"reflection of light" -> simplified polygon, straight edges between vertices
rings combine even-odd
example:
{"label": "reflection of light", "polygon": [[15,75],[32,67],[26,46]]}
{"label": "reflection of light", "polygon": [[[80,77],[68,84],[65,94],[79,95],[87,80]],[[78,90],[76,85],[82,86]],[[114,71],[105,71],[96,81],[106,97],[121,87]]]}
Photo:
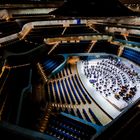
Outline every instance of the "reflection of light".
{"label": "reflection of light", "polygon": [[72,57],[70,57],[68,61],[68,63],[73,64],[77,63],[80,59],[78,58],[80,57],[74,56]]}
{"label": "reflection of light", "polygon": [[122,60],[118,59],[118,63],[122,62],[120,61]]}

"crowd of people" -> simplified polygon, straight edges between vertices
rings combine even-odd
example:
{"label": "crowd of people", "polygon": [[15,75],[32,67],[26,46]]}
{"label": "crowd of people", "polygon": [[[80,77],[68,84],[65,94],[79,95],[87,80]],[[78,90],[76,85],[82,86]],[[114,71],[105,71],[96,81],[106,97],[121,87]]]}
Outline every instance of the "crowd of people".
{"label": "crowd of people", "polygon": [[101,58],[89,61],[91,60],[86,60],[82,61],[83,65],[83,69],[84,75],[88,78],[90,83],[93,85],[94,91],[95,91],[101,94],[105,97],[112,96],[111,94],[118,100],[122,99],[123,100],[127,102],[129,102],[135,95],[137,91],[137,88],[136,83],[140,83],[140,77],[134,68],[134,65],[132,64],[128,66],[119,59],[114,58],[110,57],[112,58]]}

